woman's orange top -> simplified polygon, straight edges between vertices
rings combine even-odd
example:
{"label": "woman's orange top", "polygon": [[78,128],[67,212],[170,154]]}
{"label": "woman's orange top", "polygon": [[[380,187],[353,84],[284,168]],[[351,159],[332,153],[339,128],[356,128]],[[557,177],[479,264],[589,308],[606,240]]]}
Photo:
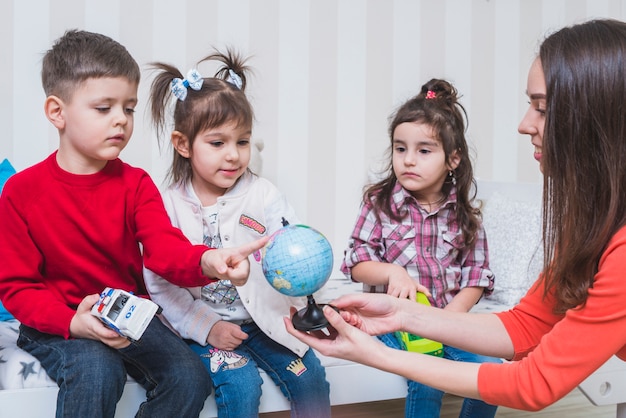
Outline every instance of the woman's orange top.
{"label": "woman's orange top", "polygon": [[489,403],[525,410],[539,410],[555,402],[566,395],[613,355],[626,359],[626,227],[622,227],[610,241],[599,262],[599,267],[586,303],[583,307],[568,310],[564,315],[553,315],[554,298],[550,296],[543,298],[544,288],[542,284],[535,285],[515,308],[505,312],[497,314],[508,332],[513,343],[515,354],[512,362],[501,364],[485,363],[480,366],[478,378],[478,389],[483,400]]}

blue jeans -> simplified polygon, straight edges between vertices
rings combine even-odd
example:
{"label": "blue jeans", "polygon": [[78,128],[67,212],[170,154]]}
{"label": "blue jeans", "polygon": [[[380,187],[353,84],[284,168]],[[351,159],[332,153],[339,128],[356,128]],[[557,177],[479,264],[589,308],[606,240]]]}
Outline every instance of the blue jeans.
{"label": "blue jeans", "polygon": [[202,363],[183,341],[162,324],[159,319],[154,318],[139,341],[119,350],[113,349],[98,341],[89,339],[65,339],[57,335],[46,334],[21,324],[18,346],[36,357],[51,378],[56,381],[59,387],[57,402],[56,417],[114,417],[117,403],[122,394],[128,373],[146,389],[147,400],[140,405],[135,417],[197,417],[202,409],[206,398],[211,392],[210,378]]}
{"label": "blue jeans", "polygon": [[291,403],[291,417],[304,418],[321,418],[330,417],[329,385],[326,380],[324,368],[311,349],[301,358],[285,347],[271,339],[254,323],[241,325],[242,330],[249,335],[235,351],[218,350],[210,345],[202,346],[194,342],[189,342],[191,349],[199,354],[211,376],[215,389],[215,396],[219,418],[239,418],[258,417],[262,381],[257,366],[265,371]]}
{"label": "blue jeans", "polygon": [[[408,392],[405,407],[405,418],[439,418],[442,400],[444,392],[414,381],[408,380]],[[459,416],[461,418],[493,418],[496,413],[497,407],[475,399],[465,398]],[[443,357],[451,360],[475,363],[500,363],[501,359],[486,356],[478,355],[449,346],[444,345],[444,353]],[[398,349],[402,349],[400,344],[394,334],[392,333],[382,335],[377,338],[390,347]]]}

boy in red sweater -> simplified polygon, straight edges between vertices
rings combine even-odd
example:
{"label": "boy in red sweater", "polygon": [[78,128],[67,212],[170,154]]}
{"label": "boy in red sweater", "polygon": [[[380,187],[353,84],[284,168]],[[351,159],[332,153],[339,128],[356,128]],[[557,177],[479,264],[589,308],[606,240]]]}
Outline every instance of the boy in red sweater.
{"label": "boy in red sweater", "polygon": [[180,286],[201,286],[218,278],[244,285],[249,271],[247,256],[264,245],[264,239],[236,249],[211,250],[203,245],[192,245],[177,228],[172,227],[157,188],[146,172],[123,163],[118,157],[131,138],[140,72],[137,63],[122,45],[104,35],[76,30],[66,32],[44,56],[42,70],[42,82],[47,97],[44,106],[46,116],[59,131],[59,149],[43,161],[11,177],[4,187],[0,201],[0,300],[21,323],[18,345],[38,358],[49,375],[58,383],[57,416],[113,417],[128,374],[147,389],[147,401],[141,405],[137,415],[147,417],[198,416],[210,391],[210,380],[199,357],[157,319],[153,319],[139,342],[132,342],[106,327],[89,312],[106,286],[146,295],[142,272],[143,265]]}

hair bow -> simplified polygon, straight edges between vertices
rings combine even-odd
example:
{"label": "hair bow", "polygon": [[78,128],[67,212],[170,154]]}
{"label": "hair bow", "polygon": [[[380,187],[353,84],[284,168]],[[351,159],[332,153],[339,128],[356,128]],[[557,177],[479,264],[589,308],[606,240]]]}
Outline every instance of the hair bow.
{"label": "hair bow", "polygon": [[227,81],[232,84],[236,86],[237,88],[241,90],[243,85],[241,77],[231,69],[228,69],[229,75]]}
{"label": "hair bow", "polygon": [[433,99],[437,97],[435,92],[431,90],[428,90],[426,95],[426,99]]}
{"label": "hair bow", "polygon": [[196,69],[190,69],[185,79],[175,78],[172,81],[170,85],[171,90],[175,97],[182,101],[186,100],[187,94],[187,88],[190,87],[196,91],[200,90],[202,86],[204,81],[202,77]]}

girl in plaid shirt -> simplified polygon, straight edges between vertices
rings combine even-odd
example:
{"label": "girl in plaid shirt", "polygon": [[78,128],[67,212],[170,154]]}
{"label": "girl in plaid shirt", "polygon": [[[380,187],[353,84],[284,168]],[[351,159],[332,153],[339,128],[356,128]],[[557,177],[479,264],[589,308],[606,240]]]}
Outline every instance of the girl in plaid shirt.
{"label": "girl in plaid shirt", "polygon": [[[422,86],[420,93],[403,104],[394,114],[390,127],[390,158],[385,179],[367,187],[341,270],[354,281],[363,282],[365,292],[386,293],[395,297],[415,300],[417,291],[425,293],[433,305],[443,309],[467,312],[482,296],[493,291],[494,276],[489,268],[488,249],[479,209],[472,204],[475,193],[475,183],[465,135],[466,111],[459,102],[456,89],[446,80],[434,79]],[[439,417],[443,392],[413,381],[409,381],[405,417]],[[495,416],[496,407],[474,399],[465,399],[460,416],[488,418]],[[478,355],[444,345],[444,357],[473,363],[500,362],[499,359]],[[402,348],[393,333],[377,337],[390,347]]]}

